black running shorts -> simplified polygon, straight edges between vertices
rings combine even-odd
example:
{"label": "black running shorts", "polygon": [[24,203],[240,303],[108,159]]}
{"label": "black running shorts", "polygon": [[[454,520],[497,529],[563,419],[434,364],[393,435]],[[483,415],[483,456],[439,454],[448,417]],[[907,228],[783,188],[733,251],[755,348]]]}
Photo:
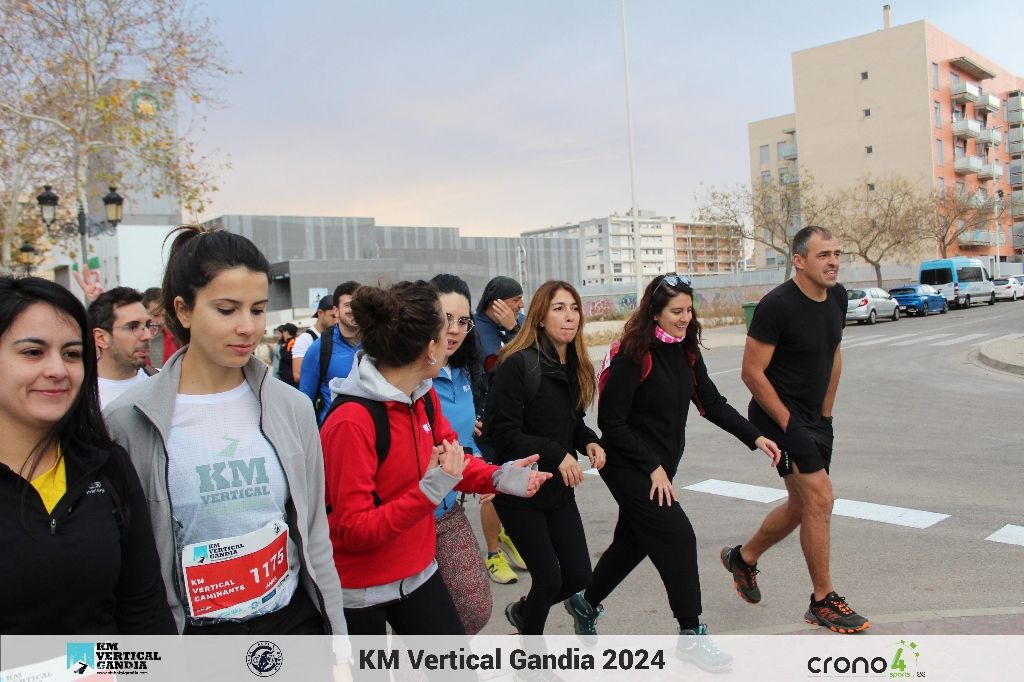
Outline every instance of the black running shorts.
{"label": "black running shorts", "polygon": [[793,463],[800,473],[810,474],[823,469],[829,473],[833,450],[833,435],[831,423],[823,417],[817,423],[807,424],[794,415],[791,417],[789,430],[785,432],[752,401],[749,416],[751,423],[768,438],[776,442],[782,451],[782,457],[776,469],[782,478],[794,472]]}

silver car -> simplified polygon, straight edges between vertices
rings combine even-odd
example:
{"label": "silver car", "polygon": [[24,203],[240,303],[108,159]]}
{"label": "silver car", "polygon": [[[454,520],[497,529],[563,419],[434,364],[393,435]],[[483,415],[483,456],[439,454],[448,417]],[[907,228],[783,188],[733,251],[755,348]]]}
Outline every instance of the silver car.
{"label": "silver car", "polygon": [[894,321],[900,320],[900,311],[898,301],[892,296],[880,288],[848,289],[848,304],[846,316],[846,321],[856,321],[860,323],[874,324],[877,319],[890,319]]}

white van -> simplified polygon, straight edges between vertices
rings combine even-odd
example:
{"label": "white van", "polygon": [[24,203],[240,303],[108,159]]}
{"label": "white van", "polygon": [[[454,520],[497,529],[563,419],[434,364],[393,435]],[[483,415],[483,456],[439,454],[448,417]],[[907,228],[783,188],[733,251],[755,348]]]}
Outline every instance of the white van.
{"label": "white van", "polygon": [[925,261],[920,264],[919,283],[930,285],[943,294],[950,306],[964,308],[968,307],[973,303],[995,304],[995,293],[992,279],[982,261],[978,259],[962,257],[949,258]]}

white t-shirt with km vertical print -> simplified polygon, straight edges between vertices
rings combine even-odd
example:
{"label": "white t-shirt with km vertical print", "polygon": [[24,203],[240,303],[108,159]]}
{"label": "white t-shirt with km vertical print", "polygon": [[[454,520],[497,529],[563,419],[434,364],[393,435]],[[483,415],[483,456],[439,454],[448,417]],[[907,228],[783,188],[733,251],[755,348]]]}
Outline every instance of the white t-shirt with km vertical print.
{"label": "white t-shirt with km vertical print", "polygon": [[[208,543],[256,532],[268,526],[287,527],[286,506],[291,493],[277,454],[261,432],[259,402],[246,381],[228,392],[202,395],[177,394],[171,429],[167,444],[169,463],[168,481],[178,554],[188,545]],[[298,584],[299,558],[295,541],[290,533],[287,542],[287,573],[282,576],[273,594],[260,594],[261,599],[241,605],[218,617],[244,620],[276,611],[288,605]]]}

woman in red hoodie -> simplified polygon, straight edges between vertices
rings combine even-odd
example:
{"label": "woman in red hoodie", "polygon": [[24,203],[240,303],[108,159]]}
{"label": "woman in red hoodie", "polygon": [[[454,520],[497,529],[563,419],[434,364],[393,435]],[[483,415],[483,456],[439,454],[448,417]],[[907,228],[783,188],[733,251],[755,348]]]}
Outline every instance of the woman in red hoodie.
{"label": "woman in red hoodie", "polygon": [[551,474],[536,471],[537,454],[499,467],[465,454],[443,413],[431,382],[445,362],[445,321],[436,290],[429,282],[400,282],[389,288],[360,287],[352,299],[352,310],[361,331],[363,346],[347,378],[332,380],[330,387],[334,401],[321,430],[326,468],[328,517],[335,561],[345,593],[345,613],[350,635],[384,634],[388,623],[396,634],[464,634],[463,627],[436,565],[434,510],[449,491],[510,494],[531,497]]}

